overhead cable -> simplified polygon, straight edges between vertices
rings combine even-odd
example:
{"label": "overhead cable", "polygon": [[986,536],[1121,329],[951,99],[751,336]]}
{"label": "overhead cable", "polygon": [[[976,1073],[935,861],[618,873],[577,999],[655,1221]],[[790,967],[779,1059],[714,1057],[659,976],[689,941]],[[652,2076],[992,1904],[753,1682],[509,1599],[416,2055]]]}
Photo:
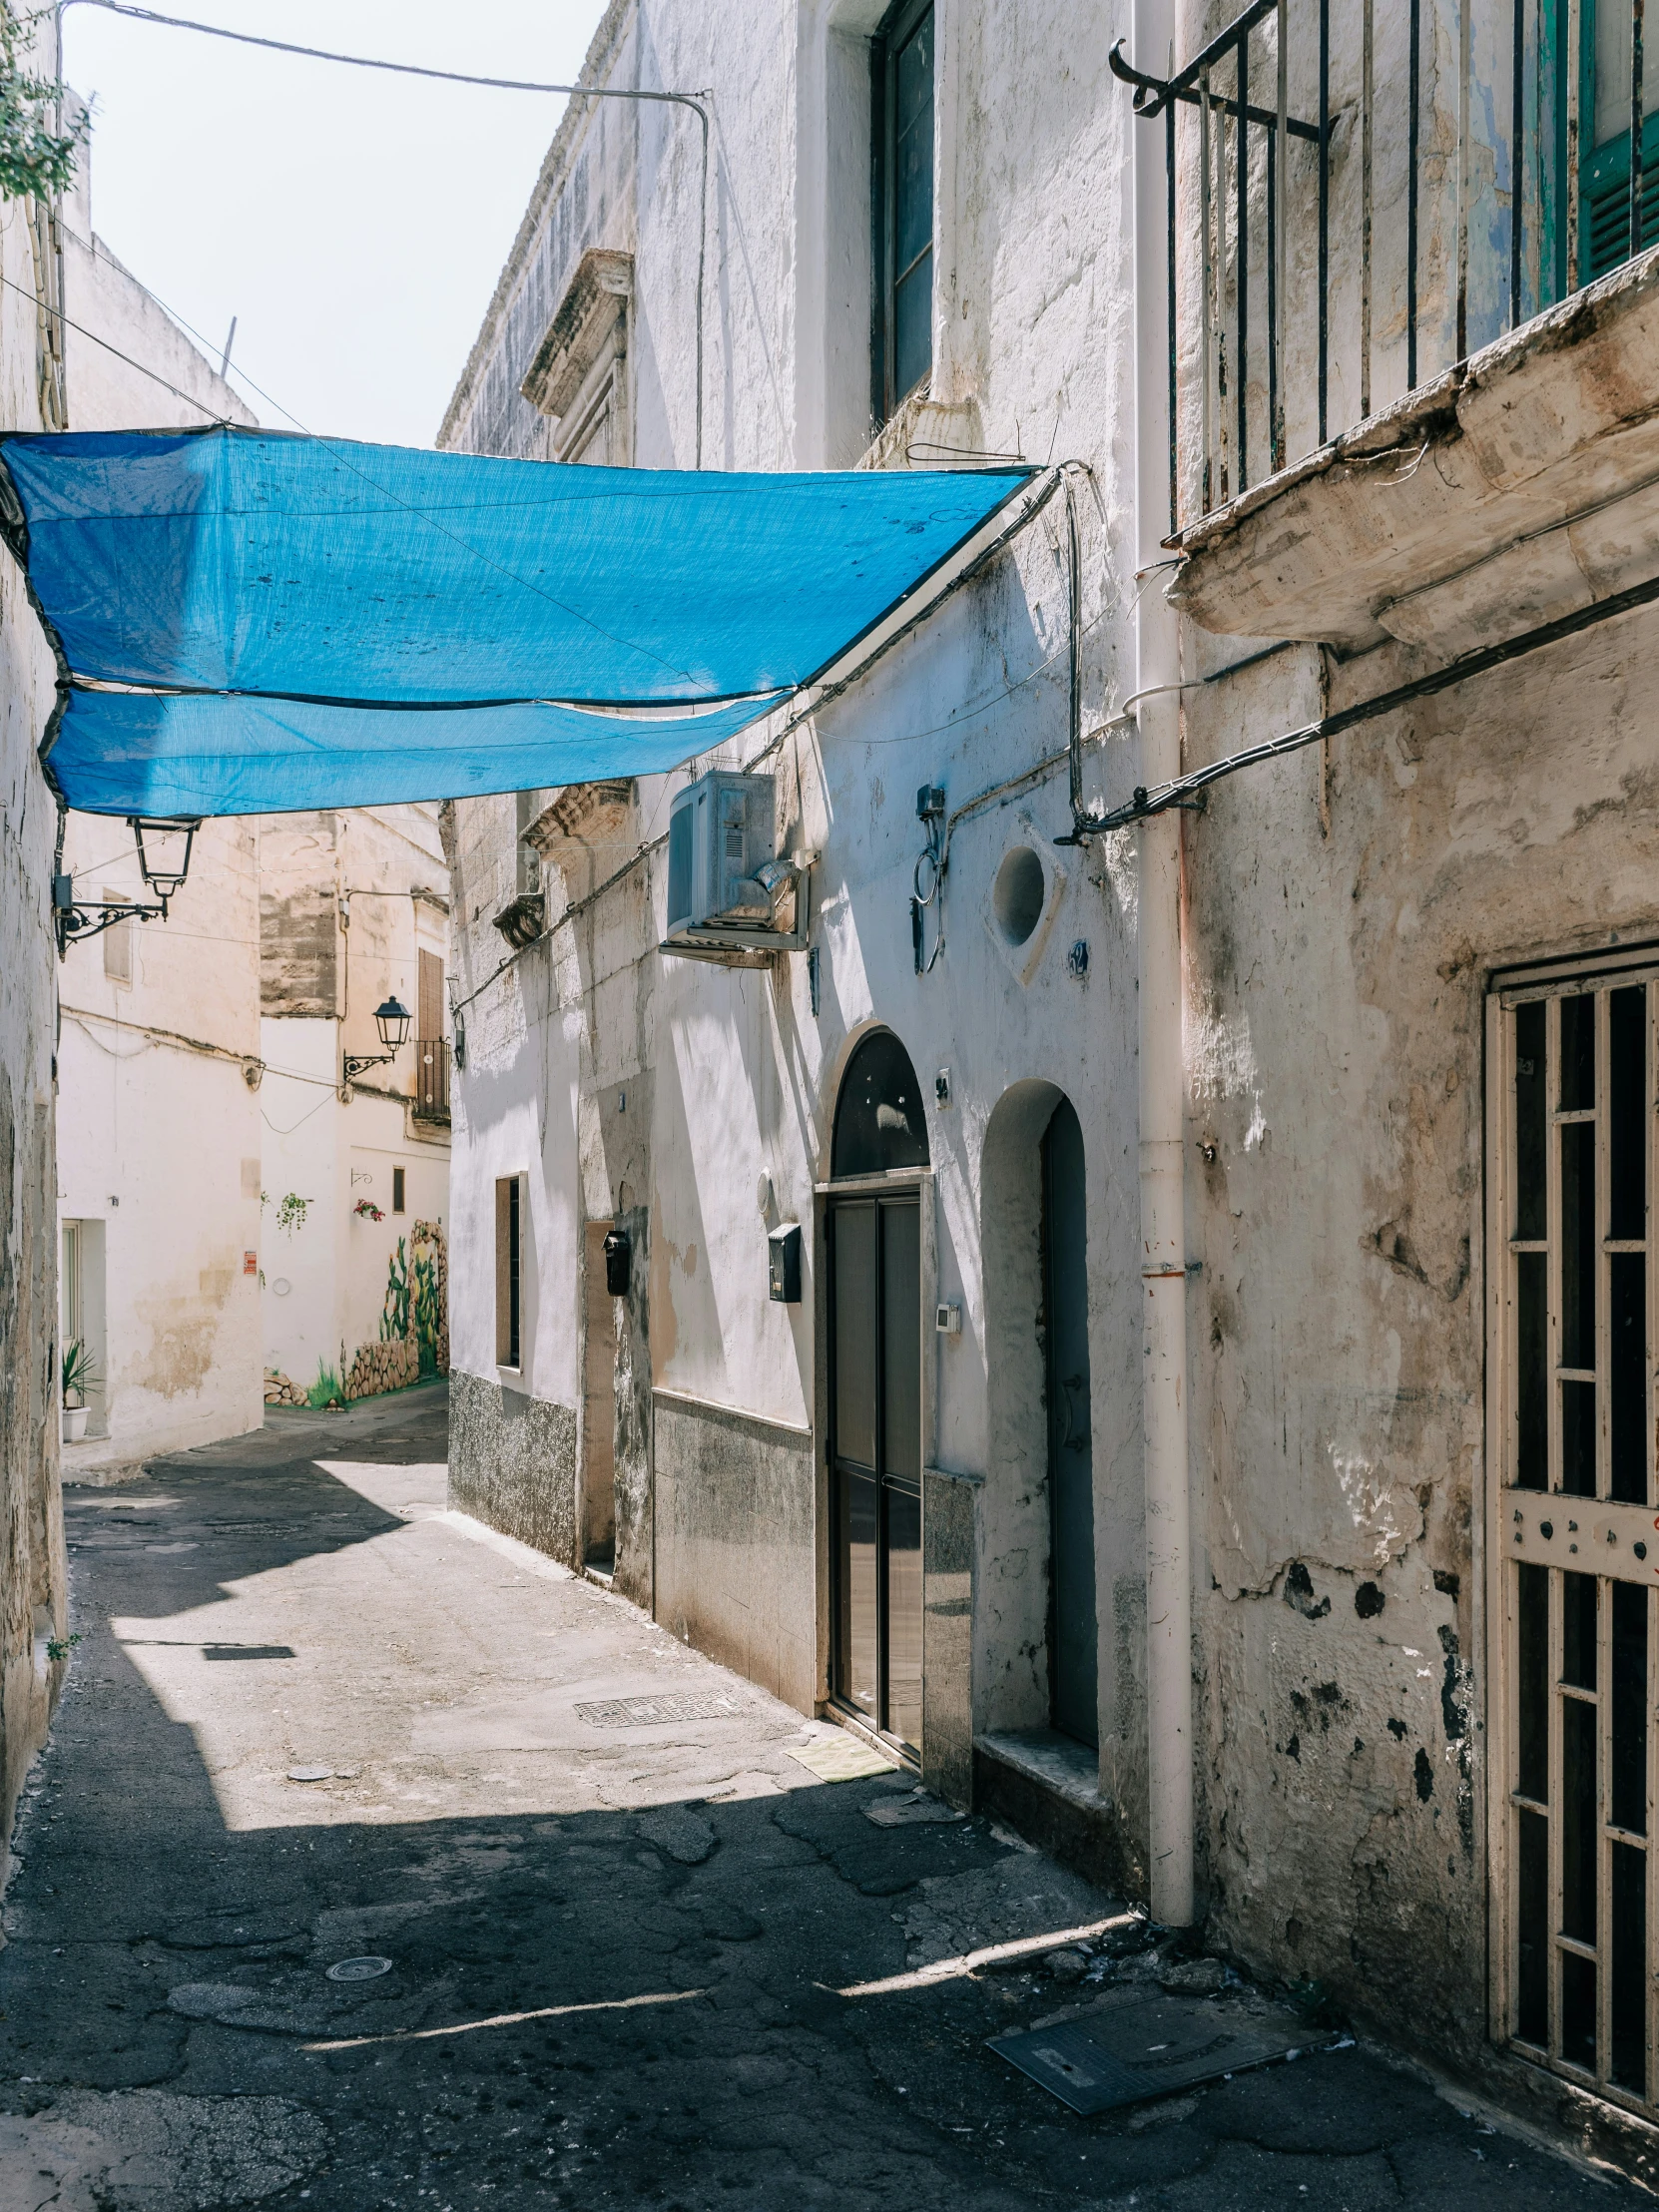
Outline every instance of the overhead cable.
{"label": "overhead cable", "polygon": [[[216,426],[231,427],[229,419],[94,332],[62,315],[61,310],[50,310],[55,319],[78,334],[91,340],[202,413]],[[0,282],[40,305],[37,293],[30,287],[21,285],[8,277],[0,276]],[[101,0],[92,0],[92,4],[101,4]]]}
{"label": "overhead cable", "polygon": [[588,99],[608,99],[685,106],[698,116],[701,129],[702,155],[696,320],[695,468],[703,467],[703,397],[704,313],[710,145],[709,93],[695,95],[683,92],[519,80],[485,76],[326,50],[182,18],[128,4],[128,0],[56,0],[60,65],[62,16],[70,5],[90,5],[117,16],[165,27],[183,29],[245,45],[345,66],[481,88]]}
{"label": "overhead cable", "polygon": [[1424,698],[1446,691],[1475,676],[1581,633],[1659,599],[1658,575],[1505,641],[1460,655],[1444,667],[1323,717],[1307,726],[1229,755],[1201,769],[1153,789],[1138,787],[1128,805],[1078,819],[1076,835],[1080,838],[1124,828],[1171,809],[1189,807],[1210,786],[1251,767],[1286,756]]}

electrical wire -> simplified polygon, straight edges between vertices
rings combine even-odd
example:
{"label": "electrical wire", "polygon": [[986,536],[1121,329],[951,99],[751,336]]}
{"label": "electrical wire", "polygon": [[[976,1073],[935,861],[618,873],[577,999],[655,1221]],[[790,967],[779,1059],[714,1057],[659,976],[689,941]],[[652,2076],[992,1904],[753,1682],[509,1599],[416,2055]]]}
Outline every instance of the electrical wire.
{"label": "electrical wire", "polygon": [[[89,329],[65,316],[59,308],[43,309],[63,326],[92,341],[202,413],[213,423],[222,427],[231,427],[229,420],[155,371]],[[30,299],[39,310],[43,306],[38,293],[8,277],[0,276],[0,283]]]}
{"label": "electrical wire", "polygon": [[682,92],[576,84],[557,84],[489,77],[324,50],[167,15],[129,4],[127,0],[56,0],[57,51],[61,70],[63,13],[72,5],[90,5],[124,18],[193,31],[237,43],[342,65],[448,83],[573,98],[623,100],[684,106],[697,115],[701,126],[702,164],[696,309],[695,468],[703,467],[704,329],[708,220],[711,90],[697,95]]}
{"label": "electrical wire", "polygon": [[105,12],[166,27],[185,29],[237,43],[342,65],[478,87],[574,97],[630,99],[685,105],[701,112],[698,100],[692,95],[666,91],[649,91],[516,80],[461,73],[419,65],[340,53],[172,16],[128,4],[123,0],[57,0],[58,19],[72,5],[91,5]]}
{"label": "electrical wire", "polygon": [[1608,620],[1659,601],[1658,575],[1539,627],[1463,655],[1438,670],[1325,716],[1311,724],[1233,754],[1154,789],[1137,788],[1129,804],[1100,815],[1079,817],[1077,834],[1082,837],[1129,826],[1171,809],[1191,808],[1207,788],[1248,768],[1281,758],[1421,699],[1435,695],[1508,662],[1580,634]]}

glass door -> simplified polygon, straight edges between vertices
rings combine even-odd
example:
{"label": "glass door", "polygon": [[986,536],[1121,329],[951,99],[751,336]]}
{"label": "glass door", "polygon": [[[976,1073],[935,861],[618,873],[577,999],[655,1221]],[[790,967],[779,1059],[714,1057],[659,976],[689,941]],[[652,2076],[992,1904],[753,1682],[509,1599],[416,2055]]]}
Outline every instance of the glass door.
{"label": "glass door", "polygon": [[831,1203],[827,1224],[830,1275],[830,1456],[833,1611],[832,1690],[836,1700],[915,1754],[920,1754],[922,1601],[920,1503],[920,1218],[917,1194],[837,1199]]}

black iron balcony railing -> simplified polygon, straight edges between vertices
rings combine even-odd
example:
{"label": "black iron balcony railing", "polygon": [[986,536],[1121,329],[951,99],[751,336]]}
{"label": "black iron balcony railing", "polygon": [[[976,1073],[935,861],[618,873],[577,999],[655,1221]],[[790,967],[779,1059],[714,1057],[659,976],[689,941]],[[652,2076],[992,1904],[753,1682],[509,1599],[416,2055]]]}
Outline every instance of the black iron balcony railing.
{"label": "black iron balcony railing", "polygon": [[1164,125],[1167,182],[1171,531],[1181,528],[1659,240],[1659,117],[1644,100],[1644,0],[1255,0],[1180,70],[1157,77],[1113,49],[1113,71],[1132,88],[1136,115]]}
{"label": "black iron balcony railing", "polygon": [[415,1045],[415,1090],[413,1112],[417,1120],[449,1121],[450,1116],[449,1088],[450,1048],[446,1041],[439,1039],[417,1039]]}

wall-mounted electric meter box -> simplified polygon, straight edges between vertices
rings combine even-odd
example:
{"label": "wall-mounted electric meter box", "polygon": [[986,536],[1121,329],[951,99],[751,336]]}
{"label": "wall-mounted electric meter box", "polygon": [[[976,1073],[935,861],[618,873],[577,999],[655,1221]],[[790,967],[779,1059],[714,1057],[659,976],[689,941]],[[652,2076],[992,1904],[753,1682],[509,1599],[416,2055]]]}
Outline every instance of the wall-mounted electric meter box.
{"label": "wall-mounted electric meter box", "polygon": [[802,1296],[801,1279],[802,1232],[798,1223],[786,1221],[769,1233],[769,1288],[771,1302],[799,1304]]}

